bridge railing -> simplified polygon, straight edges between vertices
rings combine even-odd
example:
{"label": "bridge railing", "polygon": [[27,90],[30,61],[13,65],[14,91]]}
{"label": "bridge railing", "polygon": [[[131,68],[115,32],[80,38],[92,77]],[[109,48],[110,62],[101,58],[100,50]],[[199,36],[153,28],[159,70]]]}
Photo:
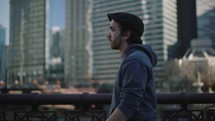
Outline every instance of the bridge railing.
{"label": "bridge railing", "polygon": [[[91,94],[87,93],[77,94],[43,94],[33,93],[31,94],[0,94],[0,121],[84,121],[84,117],[89,117],[88,121],[103,121],[107,118],[107,114],[108,106],[111,101],[111,94],[107,93],[99,94]],[[213,108],[215,101],[215,94],[211,93],[185,93],[163,94],[159,93],[157,96],[158,108],[158,112],[159,120],[166,121],[215,121],[215,109]],[[63,107],[67,106],[68,108]]]}

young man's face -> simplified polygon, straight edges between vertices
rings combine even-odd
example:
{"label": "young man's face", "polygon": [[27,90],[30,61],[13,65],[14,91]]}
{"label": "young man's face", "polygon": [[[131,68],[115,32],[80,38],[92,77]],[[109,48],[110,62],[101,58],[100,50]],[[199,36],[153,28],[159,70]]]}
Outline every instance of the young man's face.
{"label": "young man's face", "polygon": [[109,38],[110,44],[112,49],[120,49],[121,45],[122,45],[123,41],[119,25],[120,24],[112,19],[110,23],[109,32],[107,36],[108,40]]}

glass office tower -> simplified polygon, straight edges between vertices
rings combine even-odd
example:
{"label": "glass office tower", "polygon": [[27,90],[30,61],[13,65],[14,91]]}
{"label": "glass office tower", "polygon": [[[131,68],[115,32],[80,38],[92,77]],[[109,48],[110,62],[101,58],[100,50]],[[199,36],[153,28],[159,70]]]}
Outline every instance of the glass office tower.
{"label": "glass office tower", "polygon": [[4,80],[4,78],[5,72],[4,74],[5,69],[4,60],[5,58],[4,55],[5,57],[4,52],[5,47],[6,35],[6,31],[5,27],[3,27],[0,23],[0,80]]}
{"label": "glass office tower", "polygon": [[158,85],[164,81],[165,75],[165,71],[164,73],[165,67],[165,62],[176,57],[177,55],[177,47],[178,49],[177,40],[178,36],[177,35],[177,11],[176,0],[152,0],[150,1],[146,1],[142,2],[144,7],[144,11],[143,13],[145,24],[145,29],[144,40],[147,44],[151,45],[153,49],[154,49],[158,56],[158,62],[156,67],[155,68],[155,72],[156,80]]}
{"label": "glass office tower", "polygon": [[36,79],[39,80],[43,80],[44,78],[45,66],[45,47],[46,25],[46,0],[18,0],[20,1],[15,0],[11,0],[10,3],[10,41],[9,54],[8,81],[12,83],[16,80],[19,80],[21,84],[29,84],[32,80]]}
{"label": "glass office tower", "polygon": [[211,40],[212,40],[212,45],[214,50],[215,48],[215,1],[213,0],[196,0],[196,6],[197,20],[198,38],[207,38]]}
{"label": "glass office tower", "polygon": [[65,51],[64,69],[64,73],[65,83],[68,85],[82,85],[87,83],[85,82],[91,79],[92,71],[92,52],[91,47],[92,39],[91,32],[92,34],[91,16],[92,4],[91,0],[67,0],[66,3],[66,30]]}

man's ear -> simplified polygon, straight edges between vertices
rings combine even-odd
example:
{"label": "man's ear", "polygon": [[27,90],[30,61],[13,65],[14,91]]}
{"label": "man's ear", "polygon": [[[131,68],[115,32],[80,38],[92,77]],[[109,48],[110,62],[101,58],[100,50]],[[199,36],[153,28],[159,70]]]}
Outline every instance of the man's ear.
{"label": "man's ear", "polygon": [[124,32],[123,36],[125,40],[128,40],[131,35],[131,31],[127,30],[128,31]]}

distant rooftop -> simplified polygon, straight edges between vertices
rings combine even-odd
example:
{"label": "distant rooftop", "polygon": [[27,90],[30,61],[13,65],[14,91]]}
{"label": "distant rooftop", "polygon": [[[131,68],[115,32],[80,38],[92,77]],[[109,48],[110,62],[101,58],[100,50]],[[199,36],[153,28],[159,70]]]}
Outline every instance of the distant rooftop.
{"label": "distant rooftop", "polygon": [[215,60],[215,51],[212,47],[212,40],[205,38],[207,39],[195,39],[191,41],[191,48],[188,49],[183,58],[185,60],[203,60],[201,59],[208,60]]}

